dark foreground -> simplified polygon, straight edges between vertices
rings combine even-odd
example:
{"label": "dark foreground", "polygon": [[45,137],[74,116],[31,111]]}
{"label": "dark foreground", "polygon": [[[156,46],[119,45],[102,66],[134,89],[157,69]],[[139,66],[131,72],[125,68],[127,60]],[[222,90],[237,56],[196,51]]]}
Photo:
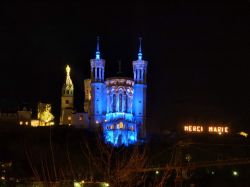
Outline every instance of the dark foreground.
{"label": "dark foreground", "polygon": [[[83,129],[77,129],[69,127],[24,128],[18,127],[1,127],[0,136],[1,186],[92,186],[108,186],[172,186],[180,184],[187,186],[249,186],[250,182],[250,171],[248,162],[239,162],[233,163],[232,159],[250,158],[249,139],[238,136],[196,136],[198,135],[187,136],[180,133],[170,133],[166,135],[150,135],[148,140],[142,144],[129,147],[114,148],[103,143],[101,139],[100,133],[87,131]],[[203,166],[195,163],[204,163],[208,161],[212,161],[212,163]],[[227,160],[229,164],[221,164],[223,160]],[[179,171],[180,166],[185,166]],[[192,164],[192,168],[187,166]],[[103,181],[107,183],[98,183]]]}

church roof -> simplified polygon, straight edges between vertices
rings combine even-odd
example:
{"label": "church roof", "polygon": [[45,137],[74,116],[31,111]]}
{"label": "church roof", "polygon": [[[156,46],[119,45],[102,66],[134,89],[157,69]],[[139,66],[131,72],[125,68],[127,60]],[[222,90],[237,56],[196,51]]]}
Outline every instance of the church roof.
{"label": "church roof", "polygon": [[121,79],[129,80],[133,81],[133,78],[129,77],[126,77],[118,76],[116,77],[112,77],[106,78],[106,80],[110,80]]}

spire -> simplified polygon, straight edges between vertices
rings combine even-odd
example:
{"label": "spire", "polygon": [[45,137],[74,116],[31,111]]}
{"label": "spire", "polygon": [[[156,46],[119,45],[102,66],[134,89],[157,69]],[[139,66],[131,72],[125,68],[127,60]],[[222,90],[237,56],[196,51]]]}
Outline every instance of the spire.
{"label": "spire", "polygon": [[69,88],[73,87],[73,85],[72,81],[70,77],[70,71],[71,69],[69,65],[67,65],[66,68],[66,87],[70,87]]}
{"label": "spire", "polygon": [[66,72],[67,76],[70,76],[70,68],[68,64],[66,67]]}
{"label": "spire", "polygon": [[141,45],[142,39],[143,38],[139,37],[139,47],[138,60],[142,60],[142,50]]}
{"label": "spire", "polygon": [[99,44],[99,39],[100,39],[98,35],[97,40],[96,53],[96,59],[99,60],[100,58]]}

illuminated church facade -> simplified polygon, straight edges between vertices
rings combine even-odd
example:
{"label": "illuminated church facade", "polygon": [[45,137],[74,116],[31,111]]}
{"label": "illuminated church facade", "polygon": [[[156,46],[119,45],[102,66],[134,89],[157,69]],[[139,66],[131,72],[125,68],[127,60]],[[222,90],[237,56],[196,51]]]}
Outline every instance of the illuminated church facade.
{"label": "illuminated church facade", "polygon": [[[133,70],[133,78],[121,77],[113,77],[105,79],[104,75],[105,73],[105,60],[101,58],[99,47],[99,40],[98,38],[95,58],[90,60],[91,74],[91,78],[84,81],[85,98],[84,105],[84,109],[87,115],[88,121],[88,128],[94,129],[101,128],[103,133],[104,138],[107,143],[111,143],[115,146],[135,144],[136,142],[144,140],[146,136],[146,96],[147,84],[146,79],[148,62],[142,59],[141,38],[140,40],[138,56],[137,60],[132,62]],[[68,87],[65,85],[63,89],[61,115],[61,124],[70,123],[74,124],[74,122],[68,122],[73,118],[68,116],[73,108],[72,102],[73,104],[73,82],[68,80]],[[68,70],[67,75],[66,83],[69,76]]]}

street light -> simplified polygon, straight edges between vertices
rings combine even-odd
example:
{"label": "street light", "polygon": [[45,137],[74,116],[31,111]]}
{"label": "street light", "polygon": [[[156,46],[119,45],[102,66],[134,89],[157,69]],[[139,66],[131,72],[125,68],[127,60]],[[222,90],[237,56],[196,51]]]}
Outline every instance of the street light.
{"label": "street light", "polygon": [[235,170],[234,171],[233,169],[232,174],[234,177],[238,177],[239,176],[239,172]]}

